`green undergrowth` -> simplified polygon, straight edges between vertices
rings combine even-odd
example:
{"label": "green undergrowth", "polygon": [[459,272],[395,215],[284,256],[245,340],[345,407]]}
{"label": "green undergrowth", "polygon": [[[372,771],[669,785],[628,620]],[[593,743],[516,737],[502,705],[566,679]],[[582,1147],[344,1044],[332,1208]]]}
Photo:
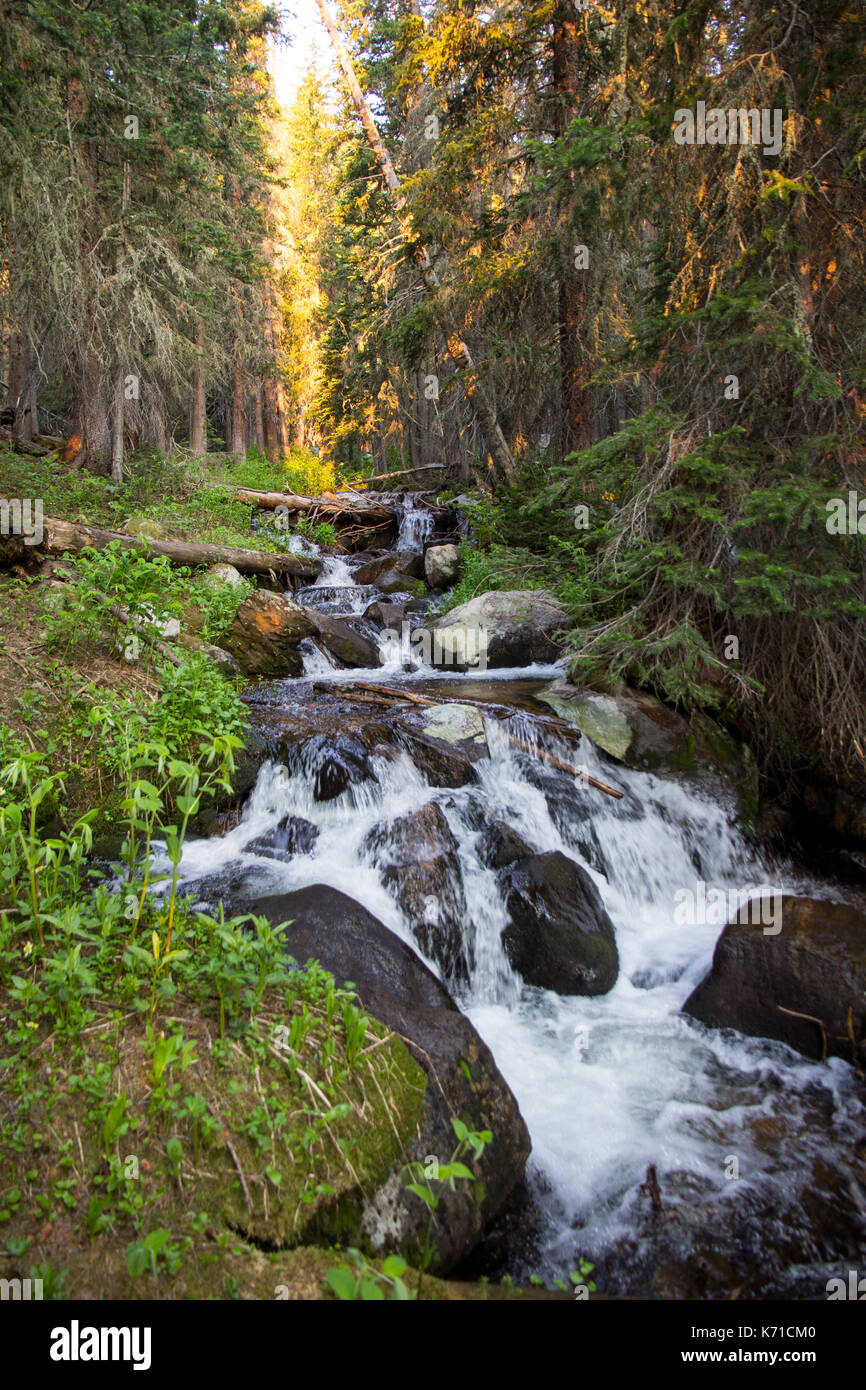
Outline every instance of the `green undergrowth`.
{"label": "green undergrowth", "polygon": [[[5,1024],[0,1053],[0,1089],[5,1115],[0,1145],[0,1240],[6,1248],[8,1277],[60,1279],[61,1268],[78,1270],[92,1296],[93,1249],[103,1245],[113,1253],[100,1266],[115,1290],[117,1248],[126,1252],[126,1279],[168,1283],[182,1275],[188,1296],[232,1296],[201,1283],[203,1272],[237,1244],[279,1251],[317,1239],[358,1241],[360,1204],[401,1157],[415,1129],[426,1088],[423,1074],[400,1041],[363,1013],[353,995],[313,960],[296,966],[284,949],[286,927],[259,916],[214,916],[196,910],[182,893],[178,869],[189,820],[231,773],[235,740],[212,734],[187,760],[170,756],[165,744],[128,727],[116,747],[125,793],[120,804],[126,832],[119,862],[102,869],[91,861],[93,811],[64,832],[50,833],[41,826],[44,809],[63,795],[63,777],[51,771],[42,751],[24,752],[7,730],[0,749],[0,993]],[[66,1283],[63,1297],[85,1295]]]}

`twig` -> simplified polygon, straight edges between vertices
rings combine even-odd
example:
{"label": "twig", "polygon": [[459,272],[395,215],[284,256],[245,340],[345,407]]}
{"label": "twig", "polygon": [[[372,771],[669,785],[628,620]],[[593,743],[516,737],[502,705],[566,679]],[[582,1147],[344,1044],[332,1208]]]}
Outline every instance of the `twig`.
{"label": "twig", "polygon": [[788,1009],[777,1004],[778,1009],[785,1014],[815,1023],[820,1028],[822,1039],[822,1063],[826,1063],[828,1058],[828,1042],[826,1028],[822,1020],[814,1016]]}

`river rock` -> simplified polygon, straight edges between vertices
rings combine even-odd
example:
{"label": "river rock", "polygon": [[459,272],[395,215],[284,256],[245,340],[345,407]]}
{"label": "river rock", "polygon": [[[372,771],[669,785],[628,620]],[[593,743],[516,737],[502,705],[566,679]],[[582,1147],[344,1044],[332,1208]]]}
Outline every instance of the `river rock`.
{"label": "river rock", "polygon": [[133,516],[124,523],[121,529],[123,533],[129,536],[141,537],[154,540],[169,540],[169,532],[163,525],[148,517],[137,517]]}
{"label": "river rock", "polygon": [[417,767],[432,786],[458,788],[476,780],[475,764],[489,755],[482,715],[475,706],[451,703],[431,707],[419,713],[412,713],[397,730],[397,736]]}
{"label": "river rock", "polygon": [[354,571],[353,578],[356,585],[373,584],[381,589],[383,585],[380,581],[385,575],[394,574],[402,576],[402,589],[411,588],[406,579],[424,578],[424,560],[420,553],[413,551],[390,551],[366,561]]}
{"label": "river rock", "polygon": [[292,751],[306,776],[312,779],[314,801],[321,802],[333,800],[362,783],[379,781],[370,763],[369,751],[362,739],[352,734],[344,733],[335,736],[331,734],[314,735]]}
{"label": "river rock", "polygon": [[417,1240],[427,1229],[430,1211],[406,1189],[402,1174],[403,1162],[433,1158],[446,1162],[457,1145],[450,1117],[459,1116],[472,1129],[490,1129],[493,1138],[478,1161],[467,1159],[479,1182],[457,1181],[453,1193],[445,1187],[432,1233],[438,1271],[446,1273],[468,1254],[521,1180],[530,1149],[529,1135],[514,1097],[497,1068],[488,1048],[446,990],[416,954],[361,905],[331,887],[316,885],[289,894],[260,898],[245,908],[276,923],[289,922],[285,935],[286,949],[299,963],[315,957],[339,982],[352,981],[365,1010],[402,1036],[428,1078],[417,1138],[377,1191],[341,1203],[319,1238],[366,1248],[377,1256],[395,1249],[417,1259]]}
{"label": "river rock", "polygon": [[439,634],[445,657],[442,664],[454,664],[455,669],[462,667],[499,668],[554,661],[561,653],[561,647],[553,638],[553,633],[572,627],[572,621],[551,594],[539,590],[522,591],[497,591],[483,594],[453,609],[434,621],[433,628]]}
{"label": "river rock", "polygon": [[269,834],[258,837],[248,843],[244,848],[244,853],[252,853],[268,858],[283,860],[310,853],[315,846],[319,836],[319,829],[311,822],[302,817],[289,814],[282,818],[278,824]]}
{"label": "river rock", "polygon": [[245,586],[245,580],[235,566],[225,563],[219,563],[210,567],[203,576],[203,583],[208,587],[229,584],[239,586]]}
{"label": "river rock", "polygon": [[[717,943],[710,972],[687,1000],[683,1012],[713,1027],[732,1027],[748,1035],[777,1039],[809,1057],[822,1058],[825,1038],[827,1054],[866,1065],[866,914],[849,904],[784,895],[765,904],[762,922],[757,908],[746,904],[724,930]],[[809,1014],[809,1020],[792,1014]]]}
{"label": "river rock", "polygon": [[622,685],[611,695],[572,685],[567,680],[556,680],[535,696],[576,727],[601,749],[630,767],[663,775],[680,776],[711,772],[737,785],[745,793],[755,793],[755,772],[746,749],[727,734],[706,715],[696,711],[689,722],[650,694]]}
{"label": "river rock", "polygon": [[280,676],[300,673],[301,661],[297,651],[298,642],[316,631],[309,614],[285,594],[278,594],[262,589],[258,589],[240,603],[229,633],[223,640],[223,645],[238,662],[243,672],[248,675]]}
{"label": "river rock", "polygon": [[437,963],[448,980],[467,980],[470,966],[462,929],[466,908],[457,842],[441,808],[432,801],[418,810],[376,827],[365,840],[365,849],[375,860],[383,884],[400,905],[422,950]]}
{"label": "river rock", "polygon": [[405,615],[405,607],[401,604],[391,602],[375,601],[365,610],[364,615],[365,620],[373,622],[380,628],[400,631]]}
{"label": "river rock", "polygon": [[427,584],[432,589],[446,589],[455,582],[459,569],[459,552],[456,544],[429,546],[424,557],[424,572]]}
{"label": "river rock", "polygon": [[366,668],[376,667],[380,664],[378,647],[370,638],[357,631],[350,620],[320,613],[312,609],[306,609],[318,635],[318,639],[332,655],[347,666]]}
{"label": "river rock", "polygon": [[410,590],[413,586],[413,582],[408,575],[392,570],[385,570],[375,581],[376,586],[382,593],[390,596],[397,595],[402,595],[408,600],[411,596]]}
{"label": "river rock", "polygon": [[482,863],[488,868],[502,869],[518,861],[532,857],[535,851],[513,828],[503,821],[494,821],[483,829],[476,843],[476,851]]}
{"label": "river rock", "polygon": [[503,944],[512,965],[527,983],[568,995],[598,995],[608,992],[617,980],[618,956],[613,925],[603,906],[598,890],[586,871],[560,852],[547,852],[517,862],[502,872],[502,884],[511,921],[503,933]]}

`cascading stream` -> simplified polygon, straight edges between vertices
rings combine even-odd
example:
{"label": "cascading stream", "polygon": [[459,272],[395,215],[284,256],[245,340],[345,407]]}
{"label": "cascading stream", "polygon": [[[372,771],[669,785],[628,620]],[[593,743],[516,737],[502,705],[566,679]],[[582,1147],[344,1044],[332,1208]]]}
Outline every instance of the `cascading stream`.
{"label": "cascading stream", "polygon": [[[724,892],[730,906],[762,888],[827,896],[827,888],[803,880],[791,866],[765,864],[738,829],[736,808],[719,791],[636,771],[610,761],[587,740],[565,741],[532,709],[533,678],[552,679],[561,668],[537,666],[467,676],[426,666],[405,631],[378,634],[380,667],[334,670],[322,648],[304,641],[304,677],[276,682],[260,702],[286,716],[313,704],[299,727],[315,731],[288,743],[287,766],[264,765],[238,825],[220,838],[187,842],[180,869],[190,888],[210,907],[323,883],[357,900],[423,956],[392,868],[389,826],[433,803],[425,824],[447,828],[448,853],[439,855],[432,911],[456,902],[463,976],[456,967],[450,986],[514,1091],[531,1134],[532,1240],[512,1239],[504,1266],[515,1275],[567,1273],[582,1255],[596,1262],[599,1285],[606,1292],[675,1297],[731,1296],[822,1296],[825,1281],[866,1237],[866,1200],[854,1174],[866,1112],[853,1070],[837,1059],[820,1066],[776,1043],[703,1027],[683,1014],[682,1005],[710,966],[713,949],[730,911],[685,925],[675,906],[678,894],[702,886]],[[615,927],[620,969],[614,988],[599,997],[565,996],[527,985],[510,965],[501,939],[509,920],[501,878],[481,853],[482,837],[495,821],[517,834],[534,853],[563,853],[588,872]],[[364,714],[339,694],[345,683],[386,679],[458,700],[464,689],[500,706],[484,718],[489,757],[475,764],[475,781],[456,789],[431,785],[395,738],[388,756],[369,757],[366,773],[332,800],[316,800],[321,754],[332,746],[320,727],[339,730]],[[352,584],[352,564],[343,556],[326,556],[317,581],[294,596],[309,607],[356,621],[380,591]],[[395,548],[421,551],[432,530],[431,512],[407,495]],[[579,760],[580,771],[621,789],[618,801],[556,767]],[[288,816],[303,840],[280,854],[279,836]]]}
{"label": "cascading stream", "polygon": [[[544,1218],[540,1250],[524,1268],[516,1251],[511,1266],[518,1272],[540,1267],[559,1273],[573,1266],[576,1251],[595,1259],[607,1291],[633,1292],[641,1276],[651,1204],[641,1188],[652,1164],[667,1211],[681,1214],[652,1238],[683,1244],[682,1261],[693,1262],[688,1228],[698,1210],[723,1256],[743,1242],[743,1211],[760,1211],[768,1268],[784,1263],[784,1238],[774,1254],[771,1214],[784,1210],[796,1222],[812,1180],[831,1150],[836,1182],[845,1182],[845,1155],[863,1124],[863,1110],[850,1069],[838,1060],[820,1067],[773,1043],[705,1029],[682,1015],[680,1006],[708,968],[722,922],[685,927],[675,921],[675,891],[697,880],[731,891],[767,883],[767,871],[736,829],[731,806],[680,783],[606,764],[585,739],[578,752],[585,771],[617,784],[625,794],[619,803],[517,750],[507,735],[539,745],[538,723],[523,713],[504,723],[486,718],[489,759],[478,764],[479,785],[455,790],[430,787],[406,754],[372,762],[377,781],[362,782],[329,803],[314,800],[312,770],[297,759],[288,769],[264,766],[240,824],[221,839],[190,842],[184,851],[183,874],[218,894],[227,870],[253,877],[257,895],[326,883],[354,897],[417,950],[410,924],[380,880],[377,857],[365,844],[372,829],[433,800],[441,807],[457,842],[466,909],[463,929],[472,966],[468,984],[457,994],[517,1097],[532,1136],[531,1178]],[[479,807],[487,818],[508,822],[536,851],[561,850],[583,865],[593,878],[616,929],[621,969],[614,990],[600,998],[564,997],[522,984],[505,956],[500,937],[507,915],[495,872],[482,866],[477,853]],[[312,849],[280,863],[249,848],[288,814],[309,820],[320,832]],[[774,886],[800,889],[789,871]],[[741,1174],[734,1182],[725,1174],[735,1156]]]}

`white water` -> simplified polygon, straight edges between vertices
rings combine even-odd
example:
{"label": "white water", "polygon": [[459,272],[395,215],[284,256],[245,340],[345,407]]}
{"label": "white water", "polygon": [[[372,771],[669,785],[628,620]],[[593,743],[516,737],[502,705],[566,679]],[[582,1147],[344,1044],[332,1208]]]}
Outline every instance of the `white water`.
{"label": "white water", "polygon": [[[640,1231],[649,1210],[639,1191],[649,1165],[655,1165],[666,1205],[699,1203],[719,1213],[768,1191],[780,1207],[794,1200],[835,1135],[847,1144],[864,1114],[849,1068],[839,1060],[821,1067],[774,1043],[706,1029],[683,1016],[681,1005],[709,967],[719,925],[677,926],[673,896],[701,879],[712,887],[739,890],[766,880],[767,871],[739,835],[731,807],[672,781],[603,764],[588,741],[581,744],[582,765],[626,793],[619,803],[574,781],[572,804],[587,810],[579,832],[584,850],[562,839],[543,794],[495,721],[487,720],[490,761],[480,764],[481,792],[489,816],[506,820],[537,850],[563,850],[589,871],[615,925],[620,959],[620,978],[608,996],[567,998],[523,985],[507,963],[499,939],[506,917],[495,874],[481,866],[474,849],[479,835],[460,816],[479,789],[448,791],[429,787],[406,754],[375,764],[379,784],[365,783],[330,803],[314,803],[309,769],[263,768],[240,825],[221,839],[190,842],[184,850],[183,875],[206,883],[229,862],[255,871],[257,893],[284,891],[316,883],[328,884],[354,897],[415,948],[411,927],[383,885],[362,841],[376,823],[407,813],[432,798],[441,804],[458,841],[474,969],[461,1003],[488,1045],[519,1102],[534,1144],[530,1168],[546,1218],[544,1267],[559,1273],[573,1266],[575,1251],[608,1262],[608,1290],[628,1288],[620,1244]],[[314,822],[321,834],[313,851],[284,863],[250,854],[245,847],[289,812]],[[781,1125],[792,1142],[769,1148],[760,1135],[767,1126]],[[733,1183],[724,1174],[731,1155],[738,1159],[741,1177]],[[824,1121],[815,1119],[815,1095],[822,1097]],[[791,890],[801,886],[790,880],[773,884]]]}
{"label": "white water", "polygon": [[432,515],[428,508],[418,505],[413,494],[406,494],[403,501],[403,508],[395,547],[396,551],[405,550],[422,551],[425,542],[432,533],[434,524]]}

